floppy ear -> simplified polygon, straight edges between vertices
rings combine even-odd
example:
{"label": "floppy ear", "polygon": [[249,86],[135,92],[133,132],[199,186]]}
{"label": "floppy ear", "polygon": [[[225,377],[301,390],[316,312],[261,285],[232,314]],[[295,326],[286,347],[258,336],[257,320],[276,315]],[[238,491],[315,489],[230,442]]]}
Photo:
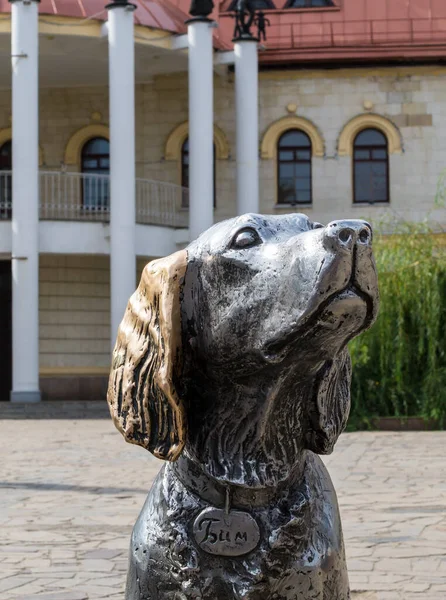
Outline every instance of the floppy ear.
{"label": "floppy ear", "polygon": [[327,362],[323,368],[317,381],[310,410],[310,428],[306,436],[307,448],[318,454],[330,454],[340,434],[346,426],[350,410],[351,359],[348,350],[344,349],[333,361]]}
{"label": "floppy ear", "polygon": [[176,385],[181,374],[182,362],[180,302],[180,290],[187,266],[187,254],[185,250],[162,259],[151,261],[144,269],[139,286],[130,299],[122,322],[119,328],[117,340],[114,350],[107,397],[113,421],[128,442],[140,445],[161,459],[173,461],[179,457],[184,446],[187,426],[184,406],[177,392]]}

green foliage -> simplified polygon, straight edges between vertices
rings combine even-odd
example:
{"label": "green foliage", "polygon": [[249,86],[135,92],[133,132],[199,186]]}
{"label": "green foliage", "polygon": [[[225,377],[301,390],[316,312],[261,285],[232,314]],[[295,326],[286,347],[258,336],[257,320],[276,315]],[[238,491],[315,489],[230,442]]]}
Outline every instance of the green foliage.
{"label": "green foliage", "polygon": [[443,170],[440,175],[437,185],[436,196],[435,194],[434,205],[437,208],[444,208],[446,205],[446,170]]}
{"label": "green foliage", "polygon": [[420,416],[437,419],[444,427],[446,419],[446,248],[439,243],[439,237],[432,233],[426,224],[404,224],[392,227],[394,235],[376,235],[374,245],[379,278],[381,305],[378,319],[372,328],[351,342],[350,347],[353,363],[351,424],[357,427],[369,427],[374,416],[390,416],[401,417]]}

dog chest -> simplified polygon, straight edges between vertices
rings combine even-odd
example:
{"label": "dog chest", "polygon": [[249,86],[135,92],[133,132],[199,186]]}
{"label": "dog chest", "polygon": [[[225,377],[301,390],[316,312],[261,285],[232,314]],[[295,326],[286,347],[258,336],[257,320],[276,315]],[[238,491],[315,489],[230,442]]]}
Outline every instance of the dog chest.
{"label": "dog chest", "polygon": [[214,507],[209,507],[202,510],[193,522],[193,536],[199,548],[206,553],[219,556],[242,556],[250,553],[257,547],[260,541],[260,532],[258,524],[252,515],[245,511],[226,510]]}
{"label": "dog chest", "polygon": [[[324,518],[319,511],[311,516],[310,529],[305,518],[307,502],[299,493],[293,498],[295,503],[287,508],[276,506],[250,511],[212,507],[185,489],[168,468],[161,472],[149,496],[135,528],[132,542],[131,567],[136,574],[128,579],[138,581],[138,587],[129,592],[126,600],[233,600],[292,600],[303,598],[307,600],[348,600],[348,581],[338,569],[345,570],[343,547],[336,547],[329,528],[337,528],[336,507],[328,510],[325,504]],[[333,590],[328,597],[325,593],[327,589]]]}

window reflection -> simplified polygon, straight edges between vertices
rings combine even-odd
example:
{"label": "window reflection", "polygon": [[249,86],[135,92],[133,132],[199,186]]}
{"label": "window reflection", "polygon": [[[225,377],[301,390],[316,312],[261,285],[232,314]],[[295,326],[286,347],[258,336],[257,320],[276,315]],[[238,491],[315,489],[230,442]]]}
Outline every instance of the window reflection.
{"label": "window reflection", "polygon": [[297,130],[291,130],[284,133],[280,138],[278,142],[277,154],[278,172],[278,204],[310,204],[312,201],[312,167],[311,163],[312,151],[310,138],[304,132]]}
{"label": "window reflection", "polygon": [[387,139],[383,133],[375,129],[365,129],[356,136],[354,143],[353,158],[354,180],[354,203],[362,203],[389,202],[389,180],[388,147]]}
{"label": "window reflection", "polygon": [[83,174],[82,189],[82,203],[84,208],[90,210],[103,210],[108,208],[110,195],[109,190],[109,177],[95,177],[98,175],[109,175],[110,169],[110,162],[109,141],[104,138],[93,138],[83,146],[81,160],[81,169]]}

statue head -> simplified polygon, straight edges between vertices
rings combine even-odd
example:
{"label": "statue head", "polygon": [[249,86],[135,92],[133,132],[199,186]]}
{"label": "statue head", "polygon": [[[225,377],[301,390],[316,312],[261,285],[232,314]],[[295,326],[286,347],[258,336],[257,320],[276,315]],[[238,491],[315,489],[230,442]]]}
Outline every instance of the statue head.
{"label": "statue head", "polygon": [[[139,287],[130,300],[118,334],[109,386],[108,399],[115,424],[128,441],[143,446],[161,459],[176,460],[187,442],[197,455],[206,447],[209,455],[210,446],[200,441],[204,434],[218,436],[222,441],[235,432],[240,437],[233,443],[215,444],[216,450],[223,446],[228,454],[238,451],[231,464],[255,454],[255,464],[262,464],[262,446],[281,454],[276,464],[293,464],[304,447],[322,454],[331,451],[347,420],[349,408],[350,364],[347,343],[374,322],[378,308],[378,289],[372,250],[372,230],[365,221],[335,221],[324,226],[298,214],[274,216],[248,214],[219,223],[204,233],[184,250],[150,263],[145,267]],[[235,409],[241,389],[243,400],[239,410]],[[271,443],[275,438],[284,440],[280,445]],[[213,465],[224,464],[211,456]]]}

